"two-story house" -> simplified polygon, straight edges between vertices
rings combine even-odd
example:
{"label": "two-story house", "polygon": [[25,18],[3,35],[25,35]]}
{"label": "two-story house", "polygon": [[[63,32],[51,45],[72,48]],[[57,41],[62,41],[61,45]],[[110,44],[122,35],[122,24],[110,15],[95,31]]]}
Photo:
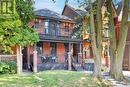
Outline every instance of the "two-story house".
{"label": "two-story house", "polygon": [[[103,31],[103,42],[102,57],[102,64],[105,65],[109,66],[110,62],[110,58],[107,57],[110,57],[109,54],[109,44],[110,46],[109,37],[108,39],[109,35],[108,30],[104,30],[106,31]],[[118,41],[118,35],[119,35],[118,31],[119,25],[121,18],[122,14],[121,16],[122,4],[120,0],[113,0],[113,5],[117,5],[115,9],[114,7],[113,10],[117,9],[116,10],[118,11],[116,12],[113,11],[114,20],[115,24],[116,36]],[[126,41],[126,45],[124,54],[123,65],[122,65],[124,70],[130,70],[130,29],[128,29],[128,33],[127,36]],[[78,16],[82,15],[82,12],[84,12],[80,10],[79,12],[79,10],[72,7],[67,4],[66,4],[62,13],[62,14],[67,16],[73,19]],[[85,58],[91,58],[92,56],[89,57],[85,55],[92,55],[88,52],[89,53],[85,53],[87,52],[86,49],[87,47],[90,48],[91,44],[89,43],[92,43],[87,40],[89,40],[88,37],[89,39],[89,34],[84,31],[83,34],[82,40],[83,38],[82,47],[83,51],[82,53],[82,57]],[[106,25],[108,21],[104,21],[109,19],[107,18],[104,19],[103,17],[104,22],[103,20],[103,26],[104,24],[103,28],[107,28],[108,27],[104,25]],[[87,20],[84,16],[82,19],[83,26],[84,24],[86,24]],[[130,13],[128,16],[128,28],[130,27]],[[103,15],[106,9],[105,7],[102,7],[102,11]],[[90,50],[91,49],[87,49],[89,52]],[[84,26],[83,27],[83,28],[85,27],[86,29],[86,26]]]}
{"label": "two-story house", "polygon": [[[74,20],[75,22],[74,32],[72,33],[75,33],[75,38],[80,38],[82,39],[81,48],[82,46],[81,50],[82,49],[78,55],[79,56],[78,59],[79,61],[77,62],[83,64],[84,68],[84,69],[88,70],[92,70],[93,68],[93,64],[94,62],[92,58],[93,58],[91,43],[90,38],[90,29],[86,30],[87,26],[86,27],[87,21],[86,13],[87,14],[88,14],[85,10],[79,9],[77,9],[73,7],[67,3],[67,5],[66,3],[62,12],[62,15],[64,15]],[[91,69],[87,69],[89,68],[91,67]]]}
{"label": "two-story house", "polygon": [[[68,52],[71,52],[73,57],[77,59],[78,55],[80,49],[79,48],[81,40],[79,39],[75,39],[71,38],[72,30],[73,32],[74,21],[66,16],[61,15],[48,9],[42,9],[35,11],[36,18],[29,23],[30,25],[31,26],[35,28],[39,36],[40,41],[36,44],[36,48],[38,53],[37,52],[38,56],[37,58],[38,68],[42,69],[40,68],[47,65],[42,65],[45,64],[66,64],[68,60]],[[26,65],[28,65],[33,64],[32,59],[33,50],[34,50],[33,46],[28,46],[23,49],[23,64],[25,69],[27,68]],[[49,69],[51,69],[50,67]]]}

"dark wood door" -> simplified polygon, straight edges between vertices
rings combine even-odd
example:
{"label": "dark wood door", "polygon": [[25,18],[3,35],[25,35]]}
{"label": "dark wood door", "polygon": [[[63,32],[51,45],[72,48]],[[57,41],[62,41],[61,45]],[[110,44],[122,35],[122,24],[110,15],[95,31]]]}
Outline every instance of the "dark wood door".
{"label": "dark wood door", "polygon": [[23,69],[27,69],[27,47],[24,47],[23,51],[22,49],[23,59]]}

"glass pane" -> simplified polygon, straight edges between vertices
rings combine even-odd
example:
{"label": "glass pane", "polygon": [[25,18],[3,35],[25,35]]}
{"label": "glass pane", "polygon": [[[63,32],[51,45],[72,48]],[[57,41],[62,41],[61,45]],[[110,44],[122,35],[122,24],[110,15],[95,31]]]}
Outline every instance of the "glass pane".
{"label": "glass pane", "polygon": [[39,22],[35,22],[35,26],[33,27],[38,28],[39,28]]}
{"label": "glass pane", "polygon": [[48,27],[49,26],[49,22],[45,22],[45,27]]}

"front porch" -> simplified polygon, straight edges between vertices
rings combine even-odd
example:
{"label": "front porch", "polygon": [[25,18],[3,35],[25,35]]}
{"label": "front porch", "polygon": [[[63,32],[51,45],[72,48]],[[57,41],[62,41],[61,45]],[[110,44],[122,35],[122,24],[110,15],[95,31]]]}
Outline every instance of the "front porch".
{"label": "front porch", "polygon": [[[22,51],[22,67],[25,71],[26,68],[26,70],[30,70],[31,68],[32,72],[34,67],[34,62],[38,64],[36,64],[37,66],[37,70],[41,70],[58,69],[69,69],[69,68],[71,65],[71,58],[73,57],[76,61],[78,63],[80,62],[78,58],[82,58],[78,56],[79,54],[79,47],[77,46],[81,46],[80,44],[76,43],[70,43],[54,42],[41,41],[39,42],[34,46],[36,47],[32,46],[28,46],[23,48]],[[34,61],[34,51],[37,51],[37,56],[35,60],[36,60],[38,61]]]}
{"label": "front porch", "polygon": [[[81,52],[82,48],[80,43],[68,43],[54,42],[50,42],[42,41],[32,46],[23,47],[19,46],[14,47],[13,52],[14,50],[14,56],[13,60],[15,60],[17,64],[17,73],[19,73],[19,74],[24,71],[30,71],[37,72],[39,70],[53,70],[58,69],[67,70],[78,70],[76,71],[83,70],[92,70],[93,65],[89,64],[89,65],[84,63],[84,60]],[[84,67],[87,66],[88,68]],[[7,59],[6,57],[5,59]]]}

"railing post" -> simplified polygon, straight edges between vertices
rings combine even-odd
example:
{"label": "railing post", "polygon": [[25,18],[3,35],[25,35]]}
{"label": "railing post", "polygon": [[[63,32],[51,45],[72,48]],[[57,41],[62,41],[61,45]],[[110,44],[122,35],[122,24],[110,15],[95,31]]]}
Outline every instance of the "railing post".
{"label": "railing post", "polygon": [[68,52],[68,70],[72,70],[72,61],[71,57],[72,53],[70,52]]}

